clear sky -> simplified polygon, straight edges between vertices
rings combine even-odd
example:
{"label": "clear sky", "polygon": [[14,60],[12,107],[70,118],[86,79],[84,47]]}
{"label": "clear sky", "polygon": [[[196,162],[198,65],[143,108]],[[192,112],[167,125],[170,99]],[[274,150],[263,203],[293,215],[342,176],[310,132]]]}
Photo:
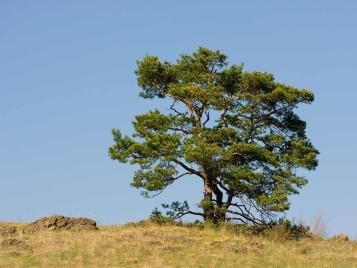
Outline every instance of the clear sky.
{"label": "clear sky", "polygon": [[313,105],[302,107],[299,113],[308,123],[308,135],[320,152],[318,170],[308,174],[310,182],[299,195],[291,198],[292,205],[288,217],[308,223],[320,217],[326,225],[329,234],[344,232],[357,239],[357,177],[356,173],[357,161],[356,79],[357,75],[357,1],[312,1],[308,0],[290,1],[134,1],[30,1],[2,0],[0,4],[0,220],[13,221],[30,221],[39,217],[56,213],[72,216],[88,216],[103,224],[118,224],[146,218],[155,206],[167,201],[187,199],[194,206],[201,197],[200,181],[190,178],[178,182],[156,199],[144,199],[138,190],[130,187],[129,183],[135,168],[109,160],[107,150],[112,143],[111,128],[118,128],[129,135],[132,130],[131,123],[135,114],[144,112],[154,107],[169,108],[156,101],[140,99],[135,75],[136,61],[146,54],[152,54],[168,60],[175,60],[180,53],[189,53],[201,46],[220,50],[229,56],[232,63],[244,62],[247,70],[267,71],[273,73],[278,81],[301,88],[310,88],[317,96]]}

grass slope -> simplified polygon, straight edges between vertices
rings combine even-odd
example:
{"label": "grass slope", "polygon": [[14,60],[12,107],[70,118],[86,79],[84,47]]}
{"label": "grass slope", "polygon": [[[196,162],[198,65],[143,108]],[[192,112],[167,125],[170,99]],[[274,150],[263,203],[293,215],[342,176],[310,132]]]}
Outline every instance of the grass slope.
{"label": "grass slope", "polygon": [[[80,232],[68,231],[41,231],[30,233],[19,231],[13,234],[4,232],[0,233],[0,267],[285,267],[357,267],[357,241],[329,241],[318,239],[301,239],[297,241],[285,240],[284,235],[277,232],[267,237],[234,234],[226,228],[219,229],[178,226],[171,225],[161,226],[151,223],[143,223],[109,227],[100,227],[98,231],[84,231]],[[4,229],[8,225],[3,223],[0,227]],[[17,225],[20,230],[21,225]]]}

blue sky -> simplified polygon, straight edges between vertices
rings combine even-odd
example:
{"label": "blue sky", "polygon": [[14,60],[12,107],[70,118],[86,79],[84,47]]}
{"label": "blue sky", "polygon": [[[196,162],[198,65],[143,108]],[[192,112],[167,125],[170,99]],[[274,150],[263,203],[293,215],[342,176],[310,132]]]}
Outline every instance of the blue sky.
{"label": "blue sky", "polygon": [[131,122],[135,115],[156,107],[167,109],[166,104],[139,98],[134,72],[137,60],[149,53],[164,59],[175,60],[180,53],[189,53],[201,46],[220,50],[229,56],[232,63],[244,62],[246,69],[272,72],[279,82],[310,89],[316,94],[314,105],[302,107],[298,112],[308,123],[307,133],[320,152],[320,165],[316,171],[308,174],[310,182],[299,195],[291,198],[290,218],[308,223],[320,217],[326,225],[329,234],[344,232],[357,239],[356,150],[357,125],[356,114],[357,34],[356,1],[126,1],[0,1],[0,220],[13,221],[30,221],[42,216],[56,213],[72,216],[88,216],[103,224],[118,224],[146,218],[155,206],[167,201],[188,199],[193,206],[200,198],[201,192],[199,179],[189,178],[179,182],[156,199],[143,199],[139,191],[128,186],[135,167],[119,164],[109,159],[107,149],[112,143],[111,128],[118,128],[128,134],[132,132]]}

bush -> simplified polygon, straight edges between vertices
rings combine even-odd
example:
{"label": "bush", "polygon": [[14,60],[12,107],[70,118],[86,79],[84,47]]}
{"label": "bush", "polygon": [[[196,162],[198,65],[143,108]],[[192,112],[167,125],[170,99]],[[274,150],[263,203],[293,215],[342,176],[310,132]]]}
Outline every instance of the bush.
{"label": "bush", "polygon": [[301,224],[296,224],[286,219],[280,219],[274,222],[270,225],[262,225],[253,227],[253,233],[257,234],[261,234],[266,237],[273,240],[297,240],[301,238],[309,237],[310,233],[309,232],[310,228]]}
{"label": "bush", "polygon": [[173,218],[169,216],[164,216],[156,207],[152,212],[149,218],[150,221],[160,225],[167,224],[173,224],[174,222]]}

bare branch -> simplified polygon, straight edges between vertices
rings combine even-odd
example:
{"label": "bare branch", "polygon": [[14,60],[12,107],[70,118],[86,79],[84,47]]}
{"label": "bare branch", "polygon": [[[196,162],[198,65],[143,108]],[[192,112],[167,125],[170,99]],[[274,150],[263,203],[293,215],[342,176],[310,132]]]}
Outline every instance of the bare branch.
{"label": "bare branch", "polygon": [[227,199],[227,201],[225,203],[224,208],[227,209],[229,208],[232,203],[233,198],[234,196],[234,194],[230,193],[229,192]]}
{"label": "bare branch", "polygon": [[209,111],[205,111],[206,119],[203,123],[204,128],[205,126],[209,121],[210,119],[210,116]]}
{"label": "bare branch", "polygon": [[224,185],[221,180],[217,179],[216,178],[216,183],[223,189],[227,192],[225,193],[232,193],[233,195],[234,192],[225,186]]}
{"label": "bare branch", "polygon": [[182,128],[177,128],[171,127],[167,129],[174,131],[179,131],[186,134],[190,134],[190,132]]}
{"label": "bare branch", "polygon": [[227,123],[224,122],[224,118],[226,114],[228,111],[228,107],[225,107],[220,116],[220,119],[218,121],[218,125],[225,125],[223,126],[227,127]]}
{"label": "bare branch", "polygon": [[203,179],[205,179],[202,173],[197,170],[194,169],[188,166],[184,163],[176,159],[172,161],[179,165],[187,171],[188,171],[192,174],[194,174],[202,178]]}
{"label": "bare branch", "polygon": [[185,172],[187,173],[184,173],[170,179],[170,182],[168,183],[158,192],[157,193],[150,196],[146,196],[146,198],[153,198],[159,195],[171,184],[178,179],[182,177],[187,175],[191,175],[191,173],[189,172]]}
{"label": "bare branch", "polygon": [[176,114],[180,115],[184,115],[184,113],[180,112],[176,109],[174,108],[176,107],[174,107],[177,101],[178,100],[174,100],[171,106],[170,105],[170,110],[174,111]]}
{"label": "bare branch", "polygon": [[191,211],[189,209],[188,211],[180,212],[176,214],[173,218],[176,219],[178,219],[188,214],[194,215],[201,216],[203,217],[204,215],[203,213]]}
{"label": "bare branch", "polygon": [[247,224],[249,223],[241,218],[233,217],[229,217],[231,218],[227,219],[228,221],[233,220],[237,220],[243,223],[243,224]]}
{"label": "bare branch", "polygon": [[235,215],[237,215],[243,218],[247,221],[256,225],[259,224],[264,224],[265,222],[258,219],[254,217],[247,216],[246,214],[240,212],[229,210],[226,211],[229,213]]}

